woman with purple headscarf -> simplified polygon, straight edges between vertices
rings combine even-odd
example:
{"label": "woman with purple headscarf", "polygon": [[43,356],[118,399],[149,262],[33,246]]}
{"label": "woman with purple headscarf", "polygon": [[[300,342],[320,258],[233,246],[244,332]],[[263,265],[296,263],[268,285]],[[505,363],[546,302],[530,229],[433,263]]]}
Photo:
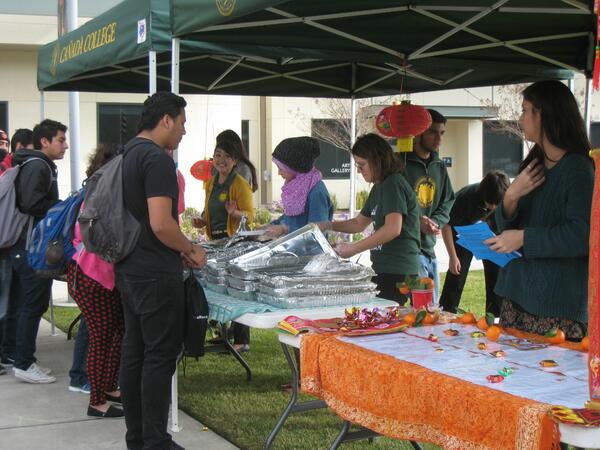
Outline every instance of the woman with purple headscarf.
{"label": "woman with purple headscarf", "polygon": [[315,139],[310,137],[297,137],[285,139],[277,145],[272,155],[273,162],[278,168],[279,175],[285,180],[282,190],[283,215],[266,227],[267,233],[272,236],[278,236],[292,232],[309,223],[317,223],[331,220],[333,216],[333,206],[326,187],[322,180],[322,174],[314,165],[315,161],[320,154],[319,142]]}

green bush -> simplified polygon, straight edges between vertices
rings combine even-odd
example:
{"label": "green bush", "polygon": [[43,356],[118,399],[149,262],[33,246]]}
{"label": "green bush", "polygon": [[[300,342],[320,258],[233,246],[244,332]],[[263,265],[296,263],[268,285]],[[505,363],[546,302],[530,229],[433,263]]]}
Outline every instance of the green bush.
{"label": "green bush", "polygon": [[333,194],[330,194],[330,198],[333,206],[333,210],[336,211],[338,210],[338,201],[337,197],[335,193],[331,193]]}
{"label": "green bush", "polygon": [[360,211],[363,207],[365,204],[369,194],[369,192],[365,190],[362,190],[356,193],[356,210]]}
{"label": "green bush", "polygon": [[189,239],[193,241],[201,240],[204,236],[201,230],[196,228],[192,224],[192,218],[200,216],[200,212],[196,209],[191,207],[185,209],[180,218],[180,228],[183,234]]}

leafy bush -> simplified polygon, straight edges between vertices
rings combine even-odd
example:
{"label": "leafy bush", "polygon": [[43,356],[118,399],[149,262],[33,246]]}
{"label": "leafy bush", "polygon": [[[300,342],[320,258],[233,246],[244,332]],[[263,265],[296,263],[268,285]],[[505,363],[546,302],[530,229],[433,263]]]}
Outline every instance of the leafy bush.
{"label": "leafy bush", "polygon": [[338,210],[338,201],[337,197],[335,193],[331,193],[333,194],[330,194],[330,198],[333,206],[333,210],[336,211]]}
{"label": "leafy bush", "polygon": [[192,224],[192,217],[200,217],[200,213],[197,209],[190,207],[185,209],[180,218],[180,228],[183,234],[189,239],[193,241],[197,241],[204,240],[205,237],[202,230],[195,228]]}
{"label": "leafy bush", "polygon": [[365,190],[362,190],[356,193],[356,208],[358,211],[362,210],[362,209],[365,204],[369,194],[369,192]]}

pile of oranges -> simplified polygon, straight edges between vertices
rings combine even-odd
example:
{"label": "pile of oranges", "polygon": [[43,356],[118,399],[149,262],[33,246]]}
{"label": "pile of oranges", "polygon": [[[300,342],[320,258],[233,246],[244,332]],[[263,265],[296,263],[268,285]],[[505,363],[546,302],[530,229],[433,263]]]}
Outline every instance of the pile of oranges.
{"label": "pile of oranges", "polygon": [[410,313],[406,314],[403,318],[404,323],[410,326],[431,325],[436,323],[439,317],[439,311],[434,312],[430,312],[424,309],[422,309],[415,313]]}

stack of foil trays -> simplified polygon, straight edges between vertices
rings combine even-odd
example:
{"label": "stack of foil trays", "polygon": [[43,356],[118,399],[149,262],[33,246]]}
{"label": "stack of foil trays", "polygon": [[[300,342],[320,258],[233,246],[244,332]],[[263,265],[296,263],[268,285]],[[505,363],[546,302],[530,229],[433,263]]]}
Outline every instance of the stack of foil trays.
{"label": "stack of foil trays", "polygon": [[[208,261],[207,265],[200,270],[195,272],[203,285],[204,286],[216,292],[224,294],[228,294],[228,279],[229,275],[227,267],[229,261],[239,256],[257,249],[263,246],[263,243],[248,241],[239,242],[230,247],[224,247],[229,239],[221,239],[217,241],[211,241],[203,245],[207,253],[207,257]],[[254,299],[255,295],[246,299]]]}
{"label": "stack of foil trays", "polygon": [[377,293],[375,286],[369,279],[375,274],[371,269],[339,258],[323,234],[316,225],[310,224],[298,230],[268,244],[228,261],[225,266],[226,272],[221,276],[228,282],[227,293],[233,297],[263,302],[281,308],[294,308],[328,306],[358,303],[373,298]]}

